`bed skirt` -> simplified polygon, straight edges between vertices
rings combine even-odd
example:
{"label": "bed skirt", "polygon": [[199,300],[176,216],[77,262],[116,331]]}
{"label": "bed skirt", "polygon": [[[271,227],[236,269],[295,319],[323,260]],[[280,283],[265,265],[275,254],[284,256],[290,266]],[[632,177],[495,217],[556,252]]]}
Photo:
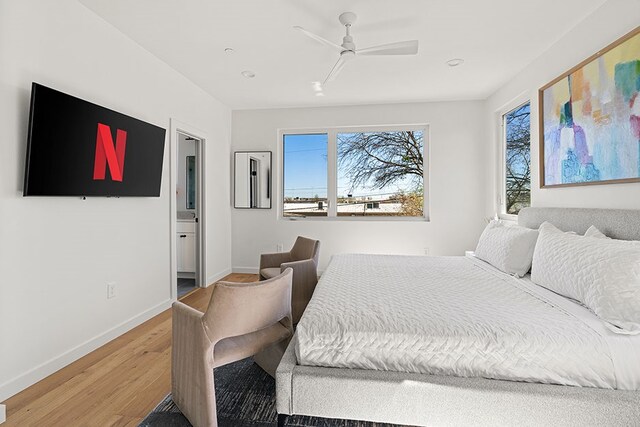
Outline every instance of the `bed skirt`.
{"label": "bed skirt", "polygon": [[300,415],[423,426],[436,425],[510,425],[527,426],[554,425],[573,426],[634,425],[640,421],[640,392],[574,387],[473,378],[453,377],[396,372],[302,366],[297,364],[294,338],[289,345],[277,369],[276,376],[277,410],[279,414]]}

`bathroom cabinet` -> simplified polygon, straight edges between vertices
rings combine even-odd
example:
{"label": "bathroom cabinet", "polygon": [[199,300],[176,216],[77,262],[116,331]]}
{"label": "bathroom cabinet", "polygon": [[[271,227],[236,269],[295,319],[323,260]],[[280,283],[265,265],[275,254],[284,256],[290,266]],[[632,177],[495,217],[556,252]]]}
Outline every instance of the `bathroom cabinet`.
{"label": "bathroom cabinet", "polygon": [[196,242],[195,223],[191,221],[178,221],[177,226],[176,246],[177,266],[177,273],[195,273],[196,269]]}

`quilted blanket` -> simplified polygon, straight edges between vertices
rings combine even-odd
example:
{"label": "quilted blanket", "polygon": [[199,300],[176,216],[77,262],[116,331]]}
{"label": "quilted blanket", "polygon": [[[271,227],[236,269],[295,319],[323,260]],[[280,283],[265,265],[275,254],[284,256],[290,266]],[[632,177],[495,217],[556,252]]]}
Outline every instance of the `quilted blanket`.
{"label": "quilted blanket", "polygon": [[312,299],[297,327],[295,342],[298,362],[303,365],[409,372],[619,389],[640,389],[640,340],[611,333],[593,313],[575,302],[539,287],[528,280],[514,278],[473,257],[435,257],[347,254],[334,256],[318,284]]}

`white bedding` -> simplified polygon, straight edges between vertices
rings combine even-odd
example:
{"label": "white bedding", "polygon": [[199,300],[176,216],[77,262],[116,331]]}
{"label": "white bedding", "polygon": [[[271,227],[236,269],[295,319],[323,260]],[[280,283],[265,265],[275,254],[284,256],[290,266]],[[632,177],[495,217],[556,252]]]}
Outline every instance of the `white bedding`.
{"label": "white bedding", "polygon": [[433,257],[347,254],[335,256],[324,273],[296,330],[296,356],[301,365],[413,372],[440,375],[450,375],[630,390],[640,390],[640,336],[614,335],[592,311],[536,285],[526,278],[516,279],[473,257]]}

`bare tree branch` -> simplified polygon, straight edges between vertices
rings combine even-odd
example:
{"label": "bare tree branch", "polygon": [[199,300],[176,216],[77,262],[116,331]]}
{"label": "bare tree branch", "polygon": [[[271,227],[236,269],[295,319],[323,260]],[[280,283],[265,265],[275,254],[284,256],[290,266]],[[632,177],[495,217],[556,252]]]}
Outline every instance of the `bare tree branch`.
{"label": "bare tree branch", "polygon": [[345,170],[352,188],[359,187],[368,187],[376,189],[381,189],[405,179],[413,177],[413,183],[416,188],[421,185],[423,174],[422,135],[411,131],[360,133],[342,134],[338,136],[338,162],[340,167]]}
{"label": "bare tree branch", "polygon": [[530,205],[530,187],[531,181],[530,158],[530,110],[528,104],[506,115],[506,163],[505,167],[506,189],[506,198],[505,202],[506,208],[506,212],[512,214],[517,214],[522,207]]}

